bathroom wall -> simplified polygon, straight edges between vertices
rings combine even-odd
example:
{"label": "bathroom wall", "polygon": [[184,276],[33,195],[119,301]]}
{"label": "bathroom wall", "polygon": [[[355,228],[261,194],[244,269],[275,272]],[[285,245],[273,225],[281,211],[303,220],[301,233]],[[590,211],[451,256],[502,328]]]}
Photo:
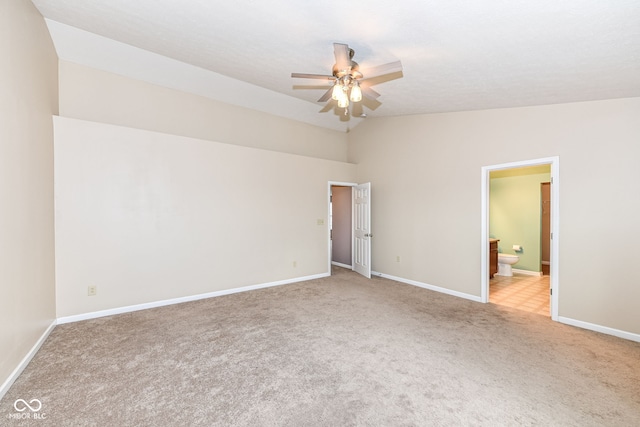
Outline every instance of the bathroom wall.
{"label": "bathroom wall", "polygon": [[[518,255],[520,259],[514,268],[536,272],[541,271],[541,248],[540,244],[541,222],[541,190],[540,183],[550,181],[550,165],[513,169],[492,172],[490,176],[490,225],[489,229],[490,237],[500,239],[498,252]],[[523,250],[517,253],[512,249],[512,245],[520,245]]]}

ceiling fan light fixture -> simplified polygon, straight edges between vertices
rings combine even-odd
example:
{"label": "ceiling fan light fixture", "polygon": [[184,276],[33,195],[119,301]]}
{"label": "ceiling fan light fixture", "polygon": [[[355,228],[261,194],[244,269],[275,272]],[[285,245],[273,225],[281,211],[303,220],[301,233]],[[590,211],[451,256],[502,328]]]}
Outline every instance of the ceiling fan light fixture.
{"label": "ceiling fan light fixture", "polygon": [[341,95],[339,94],[343,92],[343,88],[339,80],[336,80],[336,81],[333,88],[331,97],[332,99],[337,101]]}
{"label": "ceiling fan light fixture", "polygon": [[340,93],[337,100],[338,106],[340,108],[347,108],[349,104],[349,98],[345,90],[340,90],[339,93]]}
{"label": "ceiling fan light fixture", "polygon": [[351,89],[350,98],[352,102],[358,102],[362,100],[362,92],[357,81],[354,80],[354,81],[353,85]]}
{"label": "ceiling fan light fixture", "polygon": [[[371,78],[389,75],[402,72],[402,64],[398,61],[381,65],[370,70],[368,80],[363,82],[365,86],[365,91],[360,86],[359,81],[365,78],[359,69],[359,65],[353,60],[355,51],[342,43],[334,43],[334,56],[336,61],[332,68],[332,75],[316,74],[291,73],[292,78],[309,78],[333,81],[333,86],[325,89],[327,90],[317,102],[324,102],[331,100],[327,107],[343,109],[342,113],[346,116],[350,115],[349,107],[350,103],[359,107],[358,103],[366,97],[379,105],[380,103],[376,100],[379,94],[370,87],[376,83]],[[361,108],[357,108],[354,117],[366,117]],[[326,107],[322,112],[329,111]],[[377,108],[375,104],[372,108]]]}

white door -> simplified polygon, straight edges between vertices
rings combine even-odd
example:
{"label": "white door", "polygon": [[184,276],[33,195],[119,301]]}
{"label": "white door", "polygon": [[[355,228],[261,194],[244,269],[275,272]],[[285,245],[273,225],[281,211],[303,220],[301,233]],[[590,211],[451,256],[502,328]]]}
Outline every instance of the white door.
{"label": "white door", "polygon": [[354,234],[353,257],[353,269],[358,273],[368,278],[371,277],[371,213],[370,205],[371,199],[370,182],[353,187],[353,224]]}

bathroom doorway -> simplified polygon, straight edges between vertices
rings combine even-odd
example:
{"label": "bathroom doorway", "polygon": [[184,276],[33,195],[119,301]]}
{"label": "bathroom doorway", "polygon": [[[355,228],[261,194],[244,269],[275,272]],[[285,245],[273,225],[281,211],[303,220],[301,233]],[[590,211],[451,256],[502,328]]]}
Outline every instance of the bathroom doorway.
{"label": "bathroom doorway", "polygon": [[[551,171],[549,182],[554,183],[550,188],[550,205],[554,207],[549,211],[550,225],[550,236],[554,237],[550,240],[550,255],[549,259],[550,269],[548,277],[534,277],[540,273],[534,271],[540,267],[540,239],[534,242],[530,238],[518,236],[518,239],[525,239],[527,243],[505,239],[503,250],[507,253],[513,253],[512,248],[521,250],[520,254],[528,250],[537,251],[536,265],[525,270],[517,271],[515,278],[506,278],[512,282],[517,283],[530,294],[535,287],[547,286],[547,290],[537,292],[536,298],[544,298],[546,294],[550,304],[550,315],[553,320],[558,321],[558,299],[559,293],[558,272],[559,268],[558,259],[559,236],[557,231],[559,214],[559,179],[558,175],[559,157],[546,158],[482,167],[482,231],[481,299],[484,303],[489,302],[490,296],[489,257],[489,238],[500,238],[491,234],[490,225],[490,209],[491,173],[508,175],[511,170],[548,165]],[[505,283],[504,278],[500,277],[503,287]],[[531,269],[531,277],[526,273]],[[511,290],[515,290],[517,286],[513,286]],[[540,189],[539,182],[537,188]],[[524,268],[526,263],[522,263]],[[549,281],[546,285],[544,281]],[[530,298],[534,298],[533,293]]]}

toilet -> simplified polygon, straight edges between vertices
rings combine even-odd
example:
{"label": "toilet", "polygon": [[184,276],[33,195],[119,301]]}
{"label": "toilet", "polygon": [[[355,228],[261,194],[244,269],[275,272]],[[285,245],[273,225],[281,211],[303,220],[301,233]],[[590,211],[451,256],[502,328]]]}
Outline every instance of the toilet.
{"label": "toilet", "polygon": [[519,260],[519,256],[515,255],[499,253],[498,256],[498,272],[495,274],[502,276],[513,276],[512,265],[516,264]]}

